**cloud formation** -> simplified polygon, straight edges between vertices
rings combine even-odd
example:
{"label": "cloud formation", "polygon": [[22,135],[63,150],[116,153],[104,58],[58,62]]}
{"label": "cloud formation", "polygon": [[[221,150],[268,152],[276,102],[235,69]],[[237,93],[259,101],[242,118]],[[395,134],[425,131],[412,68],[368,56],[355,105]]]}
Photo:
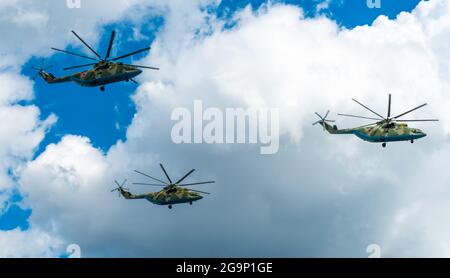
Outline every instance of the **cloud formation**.
{"label": "cloud formation", "polygon": [[[186,11],[178,10],[153,43],[151,54],[138,63],[158,65],[162,71],[145,73],[140,79],[141,85],[133,98],[137,112],[127,132],[127,142],[119,142],[105,154],[92,147],[88,139],[70,135],[53,145],[20,171],[20,188],[33,210],[30,220],[32,226],[68,243],[78,243],[86,256],[148,256],[169,257],[200,256],[317,257],[332,256],[345,257],[366,256],[366,247],[374,242],[381,245],[381,256],[448,256],[450,240],[446,212],[449,208],[449,177],[444,169],[449,152],[448,137],[450,125],[448,86],[450,53],[447,47],[450,30],[450,2],[442,0],[423,2],[411,13],[402,13],[394,20],[381,16],[372,25],[346,30],[324,17],[305,19],[300,8],[287,5],[266,5],[254,13],[247,7],[232,18],[236,25],[230,29],[224,28],[224,22],[196,9],[195,20],[180,25],[187,16]],[[177,107],[191,107],[196,98],[213,107],[263,107],[280,109],[280,152],[271,156],[260,156],[255,145],[175,145],[170,140],[170,112]],[[403,111],[425,102],[431,104],[413,116],[441,118],[440,124],[417,125],[427,131],[428,137],[413,144],[401,143],[389,144],[387,149],[349,137],[333,137],[310,125],[315,120],[313,112],[330,109],[334,112],[366,113],[349,100],[354,96],[384,114],[388,92],[392,93],[394,113]],[[141,177],[132,174],[132,169],[140,169],[158,175],[158,162],[164,163],[172,176],[181,175],[190,168],[196,168],[195,179],[215,179],[218,183],[204,189],[213,193],[191,207],[180,205],[171,210],[142,201],[126,201],[111,194],[113,178],[138,181]],[[353,126],[361,122],[339,119],[338,126]],[[145,192],[152,189],[132,187],[132,192]]]}

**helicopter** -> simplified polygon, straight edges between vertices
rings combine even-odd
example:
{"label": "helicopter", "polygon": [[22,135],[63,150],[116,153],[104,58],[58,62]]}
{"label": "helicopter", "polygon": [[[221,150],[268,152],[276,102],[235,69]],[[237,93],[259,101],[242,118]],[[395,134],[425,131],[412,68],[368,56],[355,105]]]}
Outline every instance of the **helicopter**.
{"label": "helicopter", "polygon": [[116,32],[112,31],[106,53],[103,58],[73,30],[71,31],[96,57],[89,56],[56,48],[51,48],[52,50],[80,57],[94,61],[92,63],[68,67],[63,69],[64,70],[93,66],[91,69],[76,73],[61,77],[56,77],[52,74],[46,71],[46,68],[31,67],[38,71],[38,75],[49,84],[53,84],[67,82],[74,82],[81,86],[88,87],[96,87],[100,86],[100,91],[105,91],[105,85],[117,82],[125,81],[127,82],[131,81],[137,83],[133,78],[142,73],[142,69],[146,69],[159,70],[159,68],[121,63],[116,61],[142,52],[150,50],[150,47],[145,48],[114,58],[110,58],[112,48]]}
{"label": "helicopter", "polygon": [[138,195],[132,194],[128,188],[123,188],[127,180],[120,184],[115,180],[115,184],[119,186],[110,192],[118,191],[120,196],[122,196],[126,199],[145,199],[153,204],[162,205],[168,205],[168,209],[172,209],[172,204],[188,203],[190,204],[203,198],[202,194],[210,194],[208,192],[185,188],[185,186],[216,183],[213,181],[209,181],[190,183],[180,183],[184,180],[196,170],[194,169],[191,170],[176,182],[173,182],[167,173],[163,165],[159,164],[166,177],[168,182],[155,178],[145,173],[135,170],[135,172],[149,178],[159,183],[132,183],[136,185],[140,185],[159,186],[164,188],[157,192],[152,192]]}
{"label": "helicopter", "polygon": [[332,126],[328,123],[336,121],[326,119],[330,111],[328,110],[324,117],[316,112],[314,113],[321,119],[318,121],[313,123],[313,125],[319,124],[331,134],[352,134],[363,140],[374,143],[382,143],[382,148],[386,147],[387,142],[402,141],[409,141],[413,144],[415,140],[425,137],[426,135],[423,131],[417,128],[409,127],[405,122],[425,122],[440,121],[437,119],[412,119],[402,120],[401,117],[407,114],[423,107],[428,104],[425,103],[391,118],[391,95],[389,93],[387,117],[384,117],[360,102],[352,98],[352,100],[366,109],[378,117],[378,118],[345,114],[337,114],[341,116],[374,120],[377,122],[353,128],[343,129],[338,129],[336,125]]}

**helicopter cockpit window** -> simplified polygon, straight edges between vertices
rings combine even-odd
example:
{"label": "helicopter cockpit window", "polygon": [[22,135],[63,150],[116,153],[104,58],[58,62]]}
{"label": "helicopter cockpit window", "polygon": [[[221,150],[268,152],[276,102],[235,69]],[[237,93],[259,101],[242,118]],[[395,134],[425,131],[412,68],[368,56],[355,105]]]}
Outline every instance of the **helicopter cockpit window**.
{"label": "helicopter cockpit window", "polygon": [[171,188],[167,190],[167,193],[174,193],[178,190],[175,188]]}
{"label": "helicopter cockpit window", "polygon": [[386,125],[386,128],[394,128],[395,126],[395,124],[394,123],[390,123]]}

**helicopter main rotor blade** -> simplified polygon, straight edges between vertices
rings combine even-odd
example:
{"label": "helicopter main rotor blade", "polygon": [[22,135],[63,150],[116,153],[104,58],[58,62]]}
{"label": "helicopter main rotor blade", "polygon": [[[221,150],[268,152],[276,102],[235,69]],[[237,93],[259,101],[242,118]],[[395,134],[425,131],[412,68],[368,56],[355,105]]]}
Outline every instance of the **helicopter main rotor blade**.
{"label": "helicopter main rotor blade", "polygon": [[399,122],[419,122],[423,121],[424,122],[439,121],[439,119],[419,119],[415,120],[396,120]]}
{"label": "helicopter main rotor blade", "polygon": [[377,121],[380,119],[370,117],[360,116],[348,114],[342,114],[338,113],[337,115],[349,117],[360,118],[364,119],[377,120]]}
{"label": "helicopter main rotor blade", "polygon": [[118,187],[122,187],[121,186],[117,181],[118,180],[114,180],[114,181]]}
{"label": "helicopter main rotor blade", "polygon": [[324,119],[321,115],[316,112],[314,112],[319,118],[323,120]]}
{"label": "helicopter main rotor blade", "polygon": [[392,118],[393,119],[398,119],[398,118],[407,114],[414,111],[427,105],[427,103],[425,103],[423,104],[418,106],[399,115]]}
{"label": "helicopter main rotor blade", "polygon": [[355,99],[352,99],[352,100],[368,110],[378,116],[382,119],[386,119],[385,118],[376,112],[366,106],[360,102]]}
{"label": "helicopter main rotor blade", "polygon": [[171,185],[172,183],[172,181],[169,176],[162,164],[161,163],[159,164],[162,170],[170,183]]}
{"label": "helicopter main rotor blade", "polygon": [[174,184],[178,185],[178,184],[191,174],[196,170],[194,169],[193,169],[190,171],[175,183]]}
{"label": "helicopter main rotor blade", "polygon": [[67,68],[63,68],[63,70],[68,70],[78,68],[90,66],[96,65],[98,63],[89,63],[91,64],[86,64],[82,65],[69,67]]}
{"label": "helicopter main rotor blade", "polygon": [[152,179],[157,181],[166,185],[167,185],[169,184],[163,181],[153,177],[149,175],[144,173],[137,170],[134,170],[135,172],[145,176]]}
{"label": "helicopter main rotor blade", "polygon": [[329,114],[330,110],[329,109],[323,118],[324,119],[326,119]]}
{"label": "helicopter main rotor blade", "polygon": [[389,94],[388,101],[388,106],[387,119],[391,118],[390,117],[391,111],[391,94]]}
{"label": "helicopter main rotor blade", "polygon": [[216,182],[214,181],[206,181],[204,182],[189,183],[187,184],[176,184],[179,186],[185,186],[196,185],[207,184],[211,184]]}
{"label": "helicopter main rotor blade", "polygon": [[116,32],[113,30],[111,33],[111,35],[107,51],[105,58],[106,61],[110,56],[112,48],[112,47],[114,40]]}
{"label": "helicopter main rotor blade", "polygon": [[154,67],[144,66],[138,65],[134,65],[126,64],[126,65],[138,68],[143,68],[155,70],[160,70],[160,68]]}
{"label": "helicopter main rotor blade", "polygon": [[98,61],[97,59],[87,56],[68,51],[55,48],[50,48],[53,50],[61,52],[68,54],[77,56],[88,59],[96,61]]}
{"label": "helicopter main rotor blade", "polygon": [[148,47],[143,49],[142,49],[132,52],[131,53],[120,56],[113,59],[110,59],[114,61],[115,61],[123,58],[137,54],[141,52],[147,51],[150,50],[150,47]]}
{"label": "helicopter main rotor blade", "polygon": [[192,191],[205,194],[211,194],[211,193],[203,191],[191,189],[188,190]]}
{"label": "helicopter main rotor blade", "polygon": [[133,184],[138,185],[142,185],[157,186],[164,187],[167,185],[158,184],[144,183],[133,183]]}
{"label": "helicopter main rotor blade", "polygon": [[87,47],[101,60],[102,60],[101,56],[90,46],[74,31],[72,30],[71,32]]}

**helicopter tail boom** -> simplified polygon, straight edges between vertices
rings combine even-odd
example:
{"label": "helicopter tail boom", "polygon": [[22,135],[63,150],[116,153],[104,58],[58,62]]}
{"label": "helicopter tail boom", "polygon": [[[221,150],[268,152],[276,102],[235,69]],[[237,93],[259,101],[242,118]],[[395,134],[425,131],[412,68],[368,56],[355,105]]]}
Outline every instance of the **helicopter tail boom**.
{"label": "helicopter tail boom", "polygon": [[72,80],[71,76],[67,76],[59,78],[56,78],[53,74],[46,72],[42,70],[42,71],[39,72],[39,74],[46,83],[51,84],[61,83],[68,82],[72,81]]}
{"label": "helicopter tail boom", "polygon": [[336,125],[331,126],[331,125],[325,122],[320,122],[319,124],[323,126],[326,131],[331,134],[335,134],[339,131]]}
{"label": "helicopter tail boom", "polygon": [[125,179],[122,184],[119,184],[116,180],[114,181],[117,186],[117,188],[115,188],[110,192],[118,191],[119,193],[119,197],[121,196],[125,198],[126,199],[143,199],[147,196],[142,194],[140,195],[135,195],[130,192],[128,188],[124,188],[124,186],[127,180]]}
{"label": "helicopter tail boom", "polygon": [[146,198],[142,195],[135,195],[131,193],[128,191],[121,189],[123,190],[119,190],[120,194],[126,199],[141,199]]}
{"label": "helicopter tail boom", "polygon": [[330,125],[329,122],[335,123],[334,122],[334,120],[331,120],[327,119],[327,115],[328,116],[330,111],[328,110],[326,114],[322,117],[321,115],[316,112],[315,114],[321,119],[312,124],[314,125],[319,124],[329,133],[332,134],[352,134],[353,132],[353,130],[349,129],[341,129],[343,130],[338,129],[336,125]]}

